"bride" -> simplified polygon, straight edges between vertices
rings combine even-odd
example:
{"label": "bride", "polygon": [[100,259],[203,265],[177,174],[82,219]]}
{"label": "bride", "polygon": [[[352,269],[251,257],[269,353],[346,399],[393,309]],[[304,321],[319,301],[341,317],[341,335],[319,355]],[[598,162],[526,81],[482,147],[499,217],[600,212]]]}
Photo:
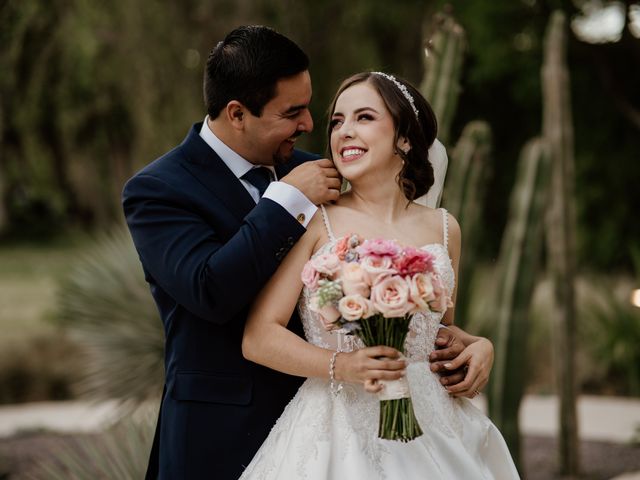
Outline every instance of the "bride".
{"label": "bride", "polygon": [[[319,314],[309,308],[309,294],[300,277],[304,265],[312,256],[331,251],[339,237],[355,233],[364,238],[384,238],[424,249],[435,256],[435,268],[455,300],[455,281],[460,255],[460,229],[456,220],[443,209],[436,210],[412,202],[427,193],[434,180],[428,150],[436,136],[436,119],[429,105],[413,86],[382,72],[363,73],[348,78],[340,87],[333,102],[328,132],[331,157],[342,176],[350,182],[352,188],[333,205],[322,206],[307,230],[256,300],[245,328],[242,349],[247,359],[287,373],[307,378],[240,479],[481,479],[506,479],[519,478],[503,438],[492,422],[466,399],[450,393],[428,366],[439,324],[453,325],[454,308],[442,313],[423,312],[414,315],[405,347],[406,362],[390,347],[365,347],[353,337],[325,331]],[[379,404],[376,394],[384,387],[380,380],[396,379],[404,375],[409,383],[415,414],[425,434],[407,443],[377,439]],[[466,347],[460,358],[466,360],[486,353],[488,341],[453,328]],[[299,308],[305,329],[307,343],[284,328],[295,306]]]}

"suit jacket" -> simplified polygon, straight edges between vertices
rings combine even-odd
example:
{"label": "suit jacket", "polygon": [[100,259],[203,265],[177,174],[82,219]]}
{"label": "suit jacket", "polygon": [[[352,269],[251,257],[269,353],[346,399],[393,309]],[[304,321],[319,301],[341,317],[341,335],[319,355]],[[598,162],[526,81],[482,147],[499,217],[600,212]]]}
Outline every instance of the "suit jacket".
{"label": "suit jacket", "polygon": [[[237,479],[303,380],[246,361],[241,354],[241,339],[250,304],[289,250],[305,231],[295,218],[277,203],[263,197],[256,205],[242,184],[199,135],[201,123],[194,125],[182,144],[148,165],[128,181],[123,191],[123,206],[128,225],[164,325],[166,381],[147,478],[175,479]],[[316,156],[297,151],[288,164],[276,168],[279,178],[295,166]],[[295,313],[288,327],[302,336],[300,320]]]}

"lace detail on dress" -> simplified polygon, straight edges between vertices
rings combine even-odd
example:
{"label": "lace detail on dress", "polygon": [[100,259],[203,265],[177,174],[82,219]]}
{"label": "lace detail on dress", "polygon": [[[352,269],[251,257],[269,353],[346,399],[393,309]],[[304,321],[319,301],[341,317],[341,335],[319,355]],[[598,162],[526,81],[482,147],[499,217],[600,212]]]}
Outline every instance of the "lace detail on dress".
{"label": "lace detail on dress", "polygon": [[[444,314],[436,312],[423,312],[414,315],[409,327],[409,333],[405,345],[406,355],[409,361],[415,361],[424,362],[428,361],[428,356],[435,348],[434,344],[440,322]],[[436,271],[442,279],[444,284],[449,291],[453,291],[455,284],[454,274],[452,264],[444,245],[440,244],[430,244],[421,248],[435,255],[434,266]]]}
{"label": "lace detail on dress", "polygon": [[[242,476],[240,480],[276,480],[291,478],[306,480],[325,480],[329,478],[351,478],[359,480],[393,480],[400,477],[409,480],[428,478],[439,479],[460,478],[513,479],[518,477],[503,440],[491,422],[467,400],[452,398],[440,383],[438,376],[430,371],[427,359],[433,348],[442,314],[426,312],[414,315],[405,347],[408,359],[407,376],[415,413],[425,434],[413,441],[405,443],[377,439],[379,402],[377,397],[366,392],[361,385],[345,384],[338,396],[331,393],[328,380],[315,378],[307,379],[274,426],[268,437]],[[304,288],[298,306],[307,340],[314,345],[335,350],[349,351],[363,346],[355,337],[326,331],[317,315],[308,308],[309,292]],[[421,247],[435,256],[434,265],[447,288],[454,288],[454,272],[444,244],[431,244]],[[327,253],[335,243],[335,238],[321,247],[316,254]]]}

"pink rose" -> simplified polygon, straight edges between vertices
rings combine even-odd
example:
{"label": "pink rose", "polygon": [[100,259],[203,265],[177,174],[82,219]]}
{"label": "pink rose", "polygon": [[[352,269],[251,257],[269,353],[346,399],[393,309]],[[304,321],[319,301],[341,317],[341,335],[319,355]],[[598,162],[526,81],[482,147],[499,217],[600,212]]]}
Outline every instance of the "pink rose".
{"label": "pink rose", "polygon": [[398,256],[394,258],[394,266],[400,275],[404,276],[419,273],[427,273],[433,271],[433,255],[421,249],[417,249],[412,247],[406,247]]}
{"label": "pink rose", "polygon": [[342,281],[342,289],[345,295],[359,295],[368,299],[370,292],[370,288],[365,279],[365,273],[360,265],[360,264],[353,262],[343,264],[340,277]]}
{"label": "pink rose", "polygon": [[332,253],[326,253],[324,254],[317,255],[313,258],[310,261],[314,269],[321,274],[325,275],[330,276],[339,270],[340,266],[340,260],[338,256]]}
{"label": "pink rose", "polygon": [[309,260],[305,265],[302,271],[301,276],[302,281],[304,285],[308,288],[315,291],[318,287],[318,282],[320,278],[319,272],[315,269]]}
{"label": "pink rose", "polygon": [[436,298],[431,280],[431,276],[426,274],[418,273],[408,280],[410,292],[410,299],[415,305],[415,311],[428,311],[431,309],[428,303],[436,299]]}
{"label": "pink rose", "polygon": [[347,295],[339,301],[338,309],[343,318],[348,321],[354,321],[371,316],[374,313],[372,304],[369,300],[359,295]]}
{"label": "pink rose", "polygon": [[359,255],[363,256],[394,257],[400,253],[400,248],[394,241],[381,239],[373,239],[369,240],[365,240],[356,250]]}
{"label": "pink rose", "polygon": [[360,266],[364,273],[364,279],[368,285],[373,285],[386,276],[392,275],[398,273],[393,267],[392,258],[385,256],[381,257],[377,256],[366,256],[360,259]]}
{"label": "pink rose", "polygon": [[375,308],[386,318],[398,317],[402,317],[413,310],[414,306],[410,299],[409,283],[400,276],[395,275],[386,277],[372,287],[371,294],[371,300]]}
{"label": "pink rose", "polygon": [[313,296],[310,300],[309,305],[309,309],[317,314],[322,322],[325,329],[329,331],[336,328],[337,326],[335,323],[340,316],[340,312],[335,307],[333,304],[327,304],[322,307],[318,307],[318,303],[319,299],[318,296]]}
{"label": "pink rose", "polygon": [[449,308],[453,306],[450,296],[447,291],[440,277],[436,275],[432,275],[432,283],[435,297],[432,301],[428,302],[430,309],[435,312],[445,312]]}

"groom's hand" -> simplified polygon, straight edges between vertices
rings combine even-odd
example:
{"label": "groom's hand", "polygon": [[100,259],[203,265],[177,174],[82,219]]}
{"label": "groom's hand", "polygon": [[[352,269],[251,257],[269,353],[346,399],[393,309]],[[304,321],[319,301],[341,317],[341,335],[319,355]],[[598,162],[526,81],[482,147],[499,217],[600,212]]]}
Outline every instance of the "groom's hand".
{"label": "groom's hand", "polygon": [[306,162],[293,169],[291,172],[280,180],[295,187],[307,197],[313,204],[318,205],[337,200],[340,194],[341,182],[340,176],[332,161],[328,159],[317,160]]}
{"label": "groom's hand", "polygon": [[439,328],[435,343],[436,349],[429,355],[430,367],[431,371],[440,375],[440,381],[442,385],[447,386],[455,385],[463,381],[465,377],[465,371],[464,367],[452,370],[445,367],[445,365],[460,355],[465,348],[464,344],[454,335],[452,331],[446,328]]}

